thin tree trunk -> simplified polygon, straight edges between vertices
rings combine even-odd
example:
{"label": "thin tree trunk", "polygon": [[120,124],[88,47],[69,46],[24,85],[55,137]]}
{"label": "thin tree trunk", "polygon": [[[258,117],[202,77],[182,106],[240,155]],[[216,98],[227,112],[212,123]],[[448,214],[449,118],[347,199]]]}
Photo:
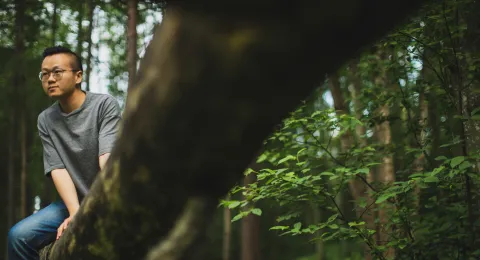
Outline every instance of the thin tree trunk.
{"label": "thin tree trunk", "polygon": [[[42,208],[46,206],[52,201],[53,201],[55,196],[54,187],[51,179],[46,177],[44,178],[43,179],[43,186],[42,193],[40,196],[40,207]],[[53,3],[53,11],[51,19],[51,46],[55,46],[56,45],[57,23],[58,17],[57,13],[58,11],[58,0],[54,0]]]}
{"label": "thin tree trunk", "polygon": [[128,10],[127,39],[127,56],[128,76],[129,74],[128,81],[128,88],[129,90],[133,88],[135,83],[136,72],[137,62],[137,32],[136,28],[137,22],[137,0],[128,0],[127,5],[128,3]]}
{"label": "thin tree trunk", "polygon": [[[224,207],[224,228],[223,239],[222,256],[222,260],[228,260],[230,259],[230,255],[231,235],[231,226],[232,228],[231,221],[231,211],[228,207]],[[227,196],[227,200],[229,200],[231,196]]]}
{"label": "thin tree trunk", "polygon": [[[331,92],[334,103],[334,107],[337,115],[339,116],[348,114],[347,105],[345,100],[338,80],[338,76],[336,73],[332,73],[328,78],[329,84],[329,88]],[[346,133],[340,136],[341,144],[341,151],[344,153],[350,149],[353,144],[353,136],[351,131],[346,131]]]}
{"label": "thin tree trunk", "polygon": [[88,42],[87,56],[86,67],[87,65],[86,72],[86,91],[90,91],[90,86],[91,82],[90,77],[92,69],[92,34],[93,30],[94,12],[96,6],[95,4],[95,0],[89,0],[88,3],[88,19],[89,23],[87,33],[87,44]]}
{"label": "thin tree trunk", "polygon": [[[259,231],[260,231],[260,220],[258,215],[250,214],[243,218],[241,224],[242,228],[241,237],[241,260],[259,260],[261,259]],[[255,182],[256,181],[256,177],[254,173],[250,173],[249,175],[245,176],[244,181],[244,185],[246,186]]]}
{"label": "thin tree trunk", "polygon": [[14,77],[14,88],[18,89],[18,95],[20,99],[19,104],[14,106],[20,113],[20,164],[20,214],[23,219],[26,215],[26,187],[27,183],[26,178],[26,129],[26,109],[27,104],[26,99],[26,90],[24,70],[24,38],[25,40],[24,30],[25,0],[17,0],[15,8],[15,44],[16,66]]}
{"label": "thin tree trunk", "polygon": [[[361,98],[361,88],[362,84],[359,76],[358,67],[357,63],[360,62],[356,59],[350,63],[350,75],[352,83],[350,90],[352,97],[356,119],[360,121],[362,120],[365,107],[362,103]],[[356,133],[356,139],[360,147],[366,147],[368,143],[366,135],[366,128],[364,124],[357,124],[355,129]]]}
{"label": "thin tree trunk", "polygon": [[[321,260],[323,259],[324,251],[324,244],[322,240],[321,239],[317,239],[315,242],[315,251],[316,255],[315,259],[317,260]],[[313,202],[311,206],[311,207],[313,215],[313,225],[317,225],[322,222],[321,215],[321,211]],[[320,236],[322,232],[318,231],[314,234],[317,236]]]}
{"label": "thin tree trunk", "polygon": [[52,42],[52,46],[55,46],[56,42],[57,24],[58,15],[57,14],[58,3],[56,2],[59,0],[54,0],[53,2],[53,6],[52,23]]}
{"label": "thin tree trunk", "polygon": [[27,122],[25,107],[21,110],[20,125],[20,159],[21,157],[20,164],[20,186],[21,190],[20,195],[20,208],[21,206],[20,214],[22,219],[26,217],[28,213],[27,212],[27,185],[28,187],[27,178],[27,146],[26,142],[27,136],[26,126]]}
{"label": "thin tree trunk", "polygon": [[[368,187],[363,180],[358,177],[350,180],[349,185],[350,190],[355,201],[355,206],[356,216],[363,219],[367,225],[368,228],[374,228],[374,219],[373,217],[374,211],[357,206],[361,200],[367,201],[367,206],[371,205],[370,201],[372,200],[368,194]],[[328,79],[329,83],[329,88],[332,94],[335,110],[337,115],[340,116],[348,113],[347,109],[347,105],[344,97],[336,74],[331,74]],[[341,143],[341,149],[342,153],[347,152],[353,144],[353,135],[349,130],[340,137]],[[371,259],[371,245],[365,244],[365,259]],[[360,102],[357,95],[353,99],[357,106]],[[361,137],[365,135],[365,132],[357,134],[359,139],[364,143]],[[357,131],[367,131],[363,128],[357,128]],[[367,180],[371,179],[370,174],[368,174],[365,179]],[[357,111],[356,113],[361,113],[361,111]]]}
{"label": "thin tree trunk", "polygon": [[[374,200],[369,193],[370,191],[368,186],[362,181],[358,179],[354,182],[350,184],[350,188],[355,196],[354,191],[358,193],[354,199],[358,200],[362,199],[366,201],[366,209],[356,206],[357,217],[362,216],[363,221],[365,221],[367,229],[374,230],[376,229],[375,218],[375,207]],[[359,60],[355,59],[350,64],[350,76],[352,80],[352,86],[351,91],[356,120],[362,121],[363,116],[363,112],[365,108],[361,99],[361,90],[362,84],[359,76],[358,65]],[[365,148],[368,144],[366,134],[367,130],[364,124],[357,124],[355,129],[357,142],[360,148]],[[365,245],[364,250],[364,256],[366,260],[372,259],[371,249],[369,245]],[[374,183],[374,173],[371,169],[365,179],[369,183]]]}
{"label": "thin tree trunk", "polygon": [[[426,93],[426,88],[425,90],[426,82],[427,69],[424,65],[421,72],[421,81],[420,85],[419,94],[418,123],[420,131],[419,133],[415,132],[415,142],[418,142],[413,145],[420,149],[424,149],[427,145],[426,141],[427,134],[426,136],[427,127],[434,128],[439,126],[432,126],[428,123],[432,120],[429,118],[429,103],[435,101],[433,100],[427,102],[428,93]],[[413,172],[416,173],[423,172],[425,168],[426,160],[425,153],[421,153],[413,162]],[[421,190],[419,186],[416,186],[414,190],[415,196],[413,203],[418,215],[419,213],[421,197]],[[436,130],[432,130],[431,139],[439,138],[432,133]],[[432,156],[430,151],[430,158]]]}
{"label": "thin tree trunk", "polygon": [[15,155],[14,157],[15,149],[15,111],[12,107],[10,114],[10,127],[7,138],[6,142],[8,143],[8,196],[7,223],[8,229],[14,224],[15,218],[15,198],[14,194],[15,188],[14,182],[15,170]]}
{"label": "thin tree trunk", "polygon": [[[382,163],[377,168],[378,171],[375,180],[383,186],[389,185],[395,181],[395,176],[393,158],[388,152],[392,141],[391,129],[389,120],[390,112],[389,104],[383,104],[377,111],[380,122],[375,125],[375,135],[378,141],[382,146],[385,151],[382,159]],[[389,218],[393,207],[387,202],[380,206],[378,213],[379,223],[377,226],[377,243],[380,245],[386,245],[389,240],[389,236],[392,231],[388,226]],[[386,69],[380,67],[380,71],[375,79],[375,85],[380,88],[387,89],[388,85],[387,73]],[[385,51],[380,49],[377,54],[378,63],[382,63],[385,58]],[[384,255],[387,258],[396,256],[393,248],[389,247]]]}
{"label": "thin tree trunk", "polygon": [[84,35],[82,21],[83,23],[84,7],[84,3],[83,1],[79,1],[77,2],[78,6],[77,25],[77,47],[76,52],[79,57],[83,57],[83,49]]}

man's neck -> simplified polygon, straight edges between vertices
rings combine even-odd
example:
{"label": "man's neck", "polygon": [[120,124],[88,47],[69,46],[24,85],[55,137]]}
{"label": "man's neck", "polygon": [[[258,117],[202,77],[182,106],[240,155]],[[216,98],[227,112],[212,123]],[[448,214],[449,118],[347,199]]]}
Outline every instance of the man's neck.
{"label": "man's neck", "polygon": [[86,96],[85,92],[78,88],[70,95],[62,99],[58,100],[61,108],[63,112],[68,114],[81,107],[81,106],[85,100]]}

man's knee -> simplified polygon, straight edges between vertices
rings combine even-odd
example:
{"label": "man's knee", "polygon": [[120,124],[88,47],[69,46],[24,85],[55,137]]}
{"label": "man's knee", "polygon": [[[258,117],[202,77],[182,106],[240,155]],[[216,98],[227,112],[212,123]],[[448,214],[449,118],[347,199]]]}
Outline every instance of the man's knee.
{"label": "man's knee", "polygon": [[23,226],[19,223],[18,223],[10,229],[8,233],[8,243],[13,246],[26,243],[28,239],[29,234],[29,230],[26,229],[22,227]]}

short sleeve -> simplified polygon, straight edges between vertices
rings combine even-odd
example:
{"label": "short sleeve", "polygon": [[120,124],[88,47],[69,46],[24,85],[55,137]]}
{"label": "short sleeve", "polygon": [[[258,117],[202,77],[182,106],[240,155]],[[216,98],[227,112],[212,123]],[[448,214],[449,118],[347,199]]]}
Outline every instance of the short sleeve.
{"label": "short sleeve", "polygon": [[110,97],[105,100],[103,105],[100,108],[99,135],[99,152],[98,156],[106,153],[110,153],[115,143],[117,137],[117,133],[121,117],[121,113],[119,105],[116,99],[112,97]]}
{"label": "short sleeve", "polygon": [[41,113],[38,118],[37,123],[38,130],[39,134],[43,147],[44,174],[48,176],[52,170],[66,168],[54,145],[52,141],[48,131],[43,113]]}

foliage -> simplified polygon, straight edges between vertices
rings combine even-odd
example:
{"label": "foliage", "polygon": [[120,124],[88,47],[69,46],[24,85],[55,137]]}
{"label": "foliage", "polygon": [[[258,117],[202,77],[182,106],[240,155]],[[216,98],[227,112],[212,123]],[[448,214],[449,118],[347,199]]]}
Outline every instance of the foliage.
{"label": "foliage", "polygon": [[[398,259],[476,259],[480,256],[478,233],[478,188],[479,145],[476,133],[479,125],[478,70],[479,55],[471,40],[476,40],[478,32],[474,32],[480,7],[472,0],[433,3],[424,9],[421,16],[412,18],[411,22],[393,32],[337,73],[346,104],[346,110],[335,113],[330,104],[324,104],[332,94],[324,85],[313,99],[300,106],[265,143],[264,151],[257,159],[257,165],[247,170],[245,174],[256,174],[257,181],[247,186],[238,186],[231,190],[231,194],[243,194],[239,200],[222,201],[222,205],[238,210],[232,221],[236,221],[250,214],[260,215],[271,207],[281,210],[270,230],[281,236],[300,236],[311,242],[346,241],[363,242],[376,260],[391,257]],[[354,181],[363,182],[368,188],[368,197],[355,198],[351,185]],[[395,178],[386,182],[378,180],[386,174],[386,160],[393,160]],[[386,121],[389,126],[390,142],[379,132]],[[321,210],[321,219],[313,220],[308,216],[314,210]],[[352,87],[356,84],[361,84],[361,92],[354,97]],[[365,214],[372,214],[376,222],[371,224],[365,222]],[[353,140],[345,150],[341,145],[353,136]],[[388,241],[380,241],[381,233],[388,233]],[[366,128],[365,135],[359,136],[358,127]],[[394,255],[388,255],[388,249],[394,249]],[[355,207],[361,208],[360,213],[355,213]]]}

